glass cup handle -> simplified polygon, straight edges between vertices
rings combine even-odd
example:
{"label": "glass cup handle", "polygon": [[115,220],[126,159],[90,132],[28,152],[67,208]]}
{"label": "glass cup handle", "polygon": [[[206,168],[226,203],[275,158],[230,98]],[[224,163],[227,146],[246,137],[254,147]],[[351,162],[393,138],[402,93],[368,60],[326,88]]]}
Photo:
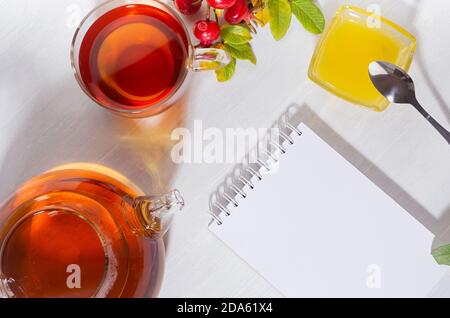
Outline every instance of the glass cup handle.
{"label": "glass cup handle", "polygon": [[203,48],[199,47],[197,48],[193,48],[193,51],[189,60],[188,66],[191,70],[195,71],[216,70],[221,68],[225,66],[229,63],[231,59],[229,53],[224,50],[217,48]]}

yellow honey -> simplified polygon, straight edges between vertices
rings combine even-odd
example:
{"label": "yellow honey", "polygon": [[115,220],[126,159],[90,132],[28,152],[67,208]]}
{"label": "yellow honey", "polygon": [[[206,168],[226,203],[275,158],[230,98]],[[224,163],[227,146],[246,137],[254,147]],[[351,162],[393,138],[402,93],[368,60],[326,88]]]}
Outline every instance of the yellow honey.
{"label": "yellow honey", "polygon": [[336,95],[356,104],[368,107],[376,111],[383,111],[388,106],[388,102],[376,89],[370,80],[368,73],[368,65],[373,61],[377,60],[390,62],[408,70],[413,57],[416,45],[416,39],[406,31],[392,22],[364,10],[350,6],[343,6],[338,11],[319,42],[310,65],[309,74],[310,79]]}

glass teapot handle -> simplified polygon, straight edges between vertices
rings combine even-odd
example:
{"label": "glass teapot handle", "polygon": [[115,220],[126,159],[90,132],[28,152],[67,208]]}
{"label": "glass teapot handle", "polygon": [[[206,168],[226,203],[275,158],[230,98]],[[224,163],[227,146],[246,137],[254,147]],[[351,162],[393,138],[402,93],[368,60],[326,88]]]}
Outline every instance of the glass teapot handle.
{"label": "glass teapot handle", "polygon": [[156,239],[161,238],[167,231],[173,218],[175,212],[179,211],[184,207],[185,203],[179,191],[175,189],[161,196],[142,196],[136,198],[133,204],[135,210],[134,217],[128,218],[129,222],[128,222],[134,232],[139,235]]}

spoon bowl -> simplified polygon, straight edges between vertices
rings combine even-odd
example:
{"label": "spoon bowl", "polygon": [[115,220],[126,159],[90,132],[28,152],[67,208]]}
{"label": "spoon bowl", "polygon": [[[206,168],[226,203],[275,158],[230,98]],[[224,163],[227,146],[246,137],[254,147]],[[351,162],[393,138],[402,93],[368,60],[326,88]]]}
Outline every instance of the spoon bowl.
{"label": "spoon bowl", "polygon": [[369,64],[369,74],[372,82],[379,92],[388,99],[391,103],[410,104],[415,98],[415,87],[412,78],[402,69],[388,62],[380,62],[376,61]]}
{"label": "spoon bowl", "polygon": [[438,123],[420,104],[417,100],[415,92],[415,86],[412,79],[405,70],[391,63],[382,61],[375,61],[370,63],[368,69],[370,79],[377,90],[391,103],[405,104],[409,104],[418,110],[421,115],[425,117],[450,145],[450,132]]}

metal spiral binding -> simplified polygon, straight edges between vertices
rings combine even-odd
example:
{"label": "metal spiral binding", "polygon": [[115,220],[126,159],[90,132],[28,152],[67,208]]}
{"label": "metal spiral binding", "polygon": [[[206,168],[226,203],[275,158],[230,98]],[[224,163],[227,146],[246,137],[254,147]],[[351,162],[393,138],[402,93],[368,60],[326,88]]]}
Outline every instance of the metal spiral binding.
{"label": "metal spiral binding", "polygon": [[[212,217],[216,221],[217,225],[222,225],[223,221],[219,214],[231,215],[231,211],[228,207],[231,203],[235,208],[239,206],[239,202],[236,198],[240,196],[243,200],[247,197],[247,193],[242,189],[247,186],[251,191],[256,186],[252,180],[262,180],[262,175],[260,169],[264,168],[268,172],[270,171],[270,167],[267,161],[270,157],[274,162],[279,162],[279,158],[270,147],[277,149],[281,155],[285,154],[287,150],[283,143],[287,141],[290,145],[294,145],[294,139],[291,135],[295,133],[300,137],[303,133],[296,127],[288,122],[288,120],[284,120],[278,123],[275,127],[279,128],[280,141],[276,142],[272,140],[268,140],[268,147],[261,152],[265,155],[265,158],[258,156],[255,163],[249,163],[247,157],[246,161],[240,169],[238,169],[239,173],[240,174],[231,176],[231,183],[226,185],[224,191],[220,194],[220,198],[215,198],[211,205],[211,208],[208,212]],[[227,190],[231,190],[232,194],[227,193]],[[284,128],[287,132],[283,131]]]}
{"label": "metal spiral binding", "polygon": [[253,175],[251,176],[255,176],[259,179],[257,180],[262,180],[262,176],[260,172],[254,169],[253,167],[249,166],[246,168],[249,173]]}
{"label": "metal spiral binding", "polygon": [[235,184],[231,184],[229,188],[237,194],[241,195],[241,196],[244,200],[247,196],[247,195],[243,190],[238,188]]}

